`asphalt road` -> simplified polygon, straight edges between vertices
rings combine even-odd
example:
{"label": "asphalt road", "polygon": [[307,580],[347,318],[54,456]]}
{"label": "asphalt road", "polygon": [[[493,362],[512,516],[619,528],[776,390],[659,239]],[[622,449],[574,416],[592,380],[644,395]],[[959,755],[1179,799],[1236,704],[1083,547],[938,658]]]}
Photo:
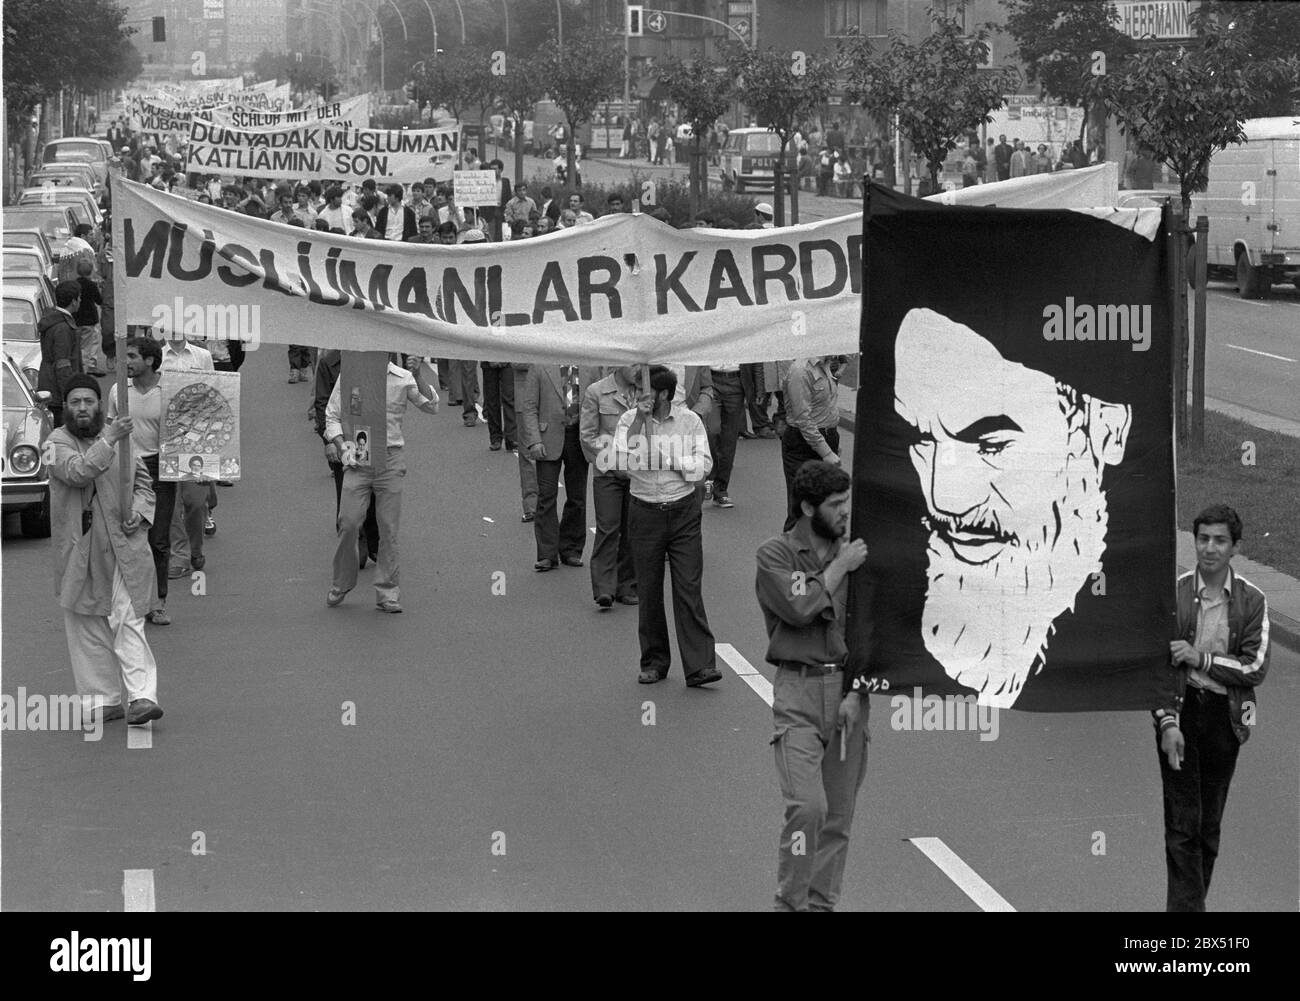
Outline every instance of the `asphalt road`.
{"label": "asphalt road", "polygon": [[[333,484],[306,418],[310,386],[286,386],[283,349],[264,345],[243,367],[244,480],[222,492],[201,596],[173,581],[172,626],[150,628],[166,717],[152,726],[152,747],[131,749],[120,721],[96,744],[75,733],[6,732],[3,736],[3,908],[121,911],[125,870],[150,870],[158,910],[310,909],[763,910],[771,900],[782,807],[770,751],[771,713],[753,687],[731,672],[713,690],[686,690],[679,667],[659,686],[638,686],[635,609],[596,611],[586,568],[534,574],[532,526],[521,524],[514,457],[487,451],[487,428],[464,429],[457,413],[407,414],[408,464],[402,530],[404,615],[375,611],[367,571],[341,608],[325,608],[332,544]],[[976,910],[977,904],[908,838],[939,838],[1016,910],[1134,911],[1162,909],[1164,880],[1160,783],[1151,726],[1145,714],[1041,715],[1003,712],[995,742],[975,734],[892,731],[888,700],[873,700],[868,780],[860,798],[841,907],[877,911]],[[1239,759],[1211,901],[1214,910],[1295,910],[1300,769],[1293,721],[1300,712],[1297,656],[1275,648],[1256,732]],[[705,512],[705,599],[716,638],[771,679],[753,584],[755,547],[780,527],[784,496],[776,441],[741,441],[733,490],[737,508]],[[8,522],[3,544],[3,692],[64,692],[72,687],[48,541],[23,540]],[[355,703],[355,726],[341,723],[347,703]]]}

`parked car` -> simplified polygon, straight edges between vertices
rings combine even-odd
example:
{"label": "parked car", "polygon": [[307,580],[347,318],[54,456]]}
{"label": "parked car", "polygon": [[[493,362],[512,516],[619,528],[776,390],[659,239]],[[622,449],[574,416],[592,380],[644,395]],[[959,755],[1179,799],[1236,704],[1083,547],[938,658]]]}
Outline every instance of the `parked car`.
{"label": "parked car", "polygon": [[48,262],[39,250],[28,248],[15,248],[5,246],[3,250],[3,274],[6,281],[14,277],[43,276],[53,278]]}
{"label": "parked car", "polygon": [[21,243],[11,243],[9,233],[4,233],[3,246],[4,251],[20,251],[35,255],[41,262],[45,273],[53,277],[55,270],[52,258],[46,248],[47,244],[26,245]]}
{"label": "parked car", "polygon": [[45,538],[51,535],[50,489],[49,478],[42,456],[42,447],[52,428],[51,414],[45,405],[49,398],[49,392],[37,393],[14,366],[7,354],[0,362],[0,385],[3,407],[4,446],[0,464],[2,475],[2,507],[4,515],[19,513],[23,535],[30,538]]}
{"label": "parked car", "polygon": [[49,307],[45,303],[45,292],[31,288],[10,287],[7,283],[3,290],[3,337],[5,350],[33,387],[37,385],[42,358],[40,336],[38,326],[39,320]]}
{"label": "parked car", "polygon": [[84,188],[92,191],[97,199],[107,191],[106,185],[101,183],[87,164],[77,163],[70,163],[54,167],[45,167],[33,172],[28,179],[28,187],[41,187],[49,185]]}
{"label": "parked car", "polygon": [[7,246],[40,248],[50,264],[54,262],[53,248],[48,238],[40,229],[35,228],[27,229],[6,227],[3,232],[3,244]]}
{"label": "parked car", "polygon": [[97,139],[86,137],[53,139],[45,145],[42,155],[42,162],[48,164],[61,164],[67,162],[84,162],[90,165],[100,183],[107,183],[109,154]]}
{"label": "parked car", "polygon": [[[720,178],[724,187],[731,186],[737,194],[743,193],[747,187],[775,188],[774,170],[781,144],[780,136],[763,128],[737,128],[729,132],[720,154]],[[787,192],[797,170],[797,156],[787,143],[785,172]]]}
{"label": "parked car", "polygon": [[[92,191],[84,188],[65,186],[53,186],[49,187],[28,187],[20,195],[17,205],[69,205],[77,212],[80,221],[88,222],[97,229],[102,228],[103,214],[99,207],[98,200]],[[84,213],[85,219],[80,219]]]}
{"label": "parked car", "polygon": [[63,246],[75,230],[77,219],[71,207],[64,205],[28,205],[26,206],[9,206],[4,211],[4,223],[6,227],[19,228],[38,228],[45,234],[51,246],[51,256],[56,264],[60,258]]}

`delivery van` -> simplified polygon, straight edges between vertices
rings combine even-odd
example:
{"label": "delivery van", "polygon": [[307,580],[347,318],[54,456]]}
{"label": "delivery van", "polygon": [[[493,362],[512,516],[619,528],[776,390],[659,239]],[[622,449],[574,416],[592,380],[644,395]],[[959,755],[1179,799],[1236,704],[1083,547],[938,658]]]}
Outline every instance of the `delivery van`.
{"label": "delivery van", "polygon": [[1300,119],[1289,117],[1254,119],[1243,122],[1246,141],[1215,153],[1209,164],[1207,191],[1192,196],[1191,221],[1201,214],[1209,217],[1207,256],[1209,269],[1232,269],[1242,298],[1266,298],[1274,284],[1293,281],[1300,288]]}

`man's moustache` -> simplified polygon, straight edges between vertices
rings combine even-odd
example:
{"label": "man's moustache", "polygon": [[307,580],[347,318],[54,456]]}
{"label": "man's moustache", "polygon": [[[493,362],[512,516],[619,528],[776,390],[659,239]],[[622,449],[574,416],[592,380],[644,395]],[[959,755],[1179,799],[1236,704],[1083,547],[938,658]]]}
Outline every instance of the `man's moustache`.
{"label": "man's moustache", "polygon": [[924,520],[927,528],[947,540],[958,534],[987,536],[992,541],[1011,544],[1019,544],[1019,539],[1015,534],[1004,530],[993,521],[964,521],[950,518],[942,515],[928,514]]}

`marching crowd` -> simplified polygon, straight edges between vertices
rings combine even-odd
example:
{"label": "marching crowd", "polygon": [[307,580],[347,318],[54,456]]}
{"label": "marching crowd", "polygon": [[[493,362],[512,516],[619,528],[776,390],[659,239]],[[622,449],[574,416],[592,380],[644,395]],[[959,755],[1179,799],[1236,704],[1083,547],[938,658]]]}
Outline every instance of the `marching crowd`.
{"label": "marching crowd", "polygon": [[[850,676],[844,631],[848,576],[867,559],[866,544],[848,536],[850,480],[840,461],[838,378],[847,358],[831,355],[752,365],[598,367],[388,356],[384,455],[346,425],[339,352],[289,347],[290,382],[314,381],[311,416],[336,484],[336,541],[327,606],[341,605],[370,561],[378,610],[400,614],[400,518],[405,467],[403,422],[408,406],[436,415],[444,394],[467,429],[487,423],[489,450],[517,458],[522,522],[533,524],[536,572],[588,565],[592,600],[603,614],[618,604],[637,607],[640,684],[663,682],[673,664],[664,593],[667,566],[679,658],[687,687],[721,681],[703,590],[703,509],[733,510],[731,483],[741,438],[779,438],[787,504],[784,525],[757,553],[756,592],[769,637],[767,660],[776,666],[773,751],[785,806],[775,903],[778,910],[830,910],[839,896],[856,798],[866,772],[867,675]],[[63,281],[56,287],[56,309],[42,324],[42,350],[51,367],[55,428],[49,439],[56,583],[77,690],[90,712],[138,726],[159,718],[157,669],[144,624],[166,625],[168,580],[203,570],[219,492],[210,478],[160,479],[161,371],[236,371],[243,357],[237,342],[194,344],[177,330],[139,330],[126,341],[129,417],[113,386],[107,394],[82,355],[83,298],[95,298],[81,281]],[[1261,594],[1230,571],[1242,530],[1236,512],[1218,505],[1195,519],[1198,571],[1178,583],[1179,634],[1169,650],[1179,678],[1177,699],[1154,715],[1165,797],[1169,910],[1202,910],[1218,849],[1220,820],[1243,732],[1238,720],[1242,694],[1263,678],[1267,660],[1267,609]],[[547,187],[535,201],[527,185],[503,186],[501,204],[467,217],[438,183],[322,189],[316,184],[211,182],[198,196],[222,207],[286,224],[392,242],[463,243],[527,237],[594,219],[578,191],[560,204]],[[133,465],[129,501],[118,487],[125,454]],[[587,497],[590,486],[596,532],[587,553]],[[770,225],[770,210],[760,204],[754,226]]]}

